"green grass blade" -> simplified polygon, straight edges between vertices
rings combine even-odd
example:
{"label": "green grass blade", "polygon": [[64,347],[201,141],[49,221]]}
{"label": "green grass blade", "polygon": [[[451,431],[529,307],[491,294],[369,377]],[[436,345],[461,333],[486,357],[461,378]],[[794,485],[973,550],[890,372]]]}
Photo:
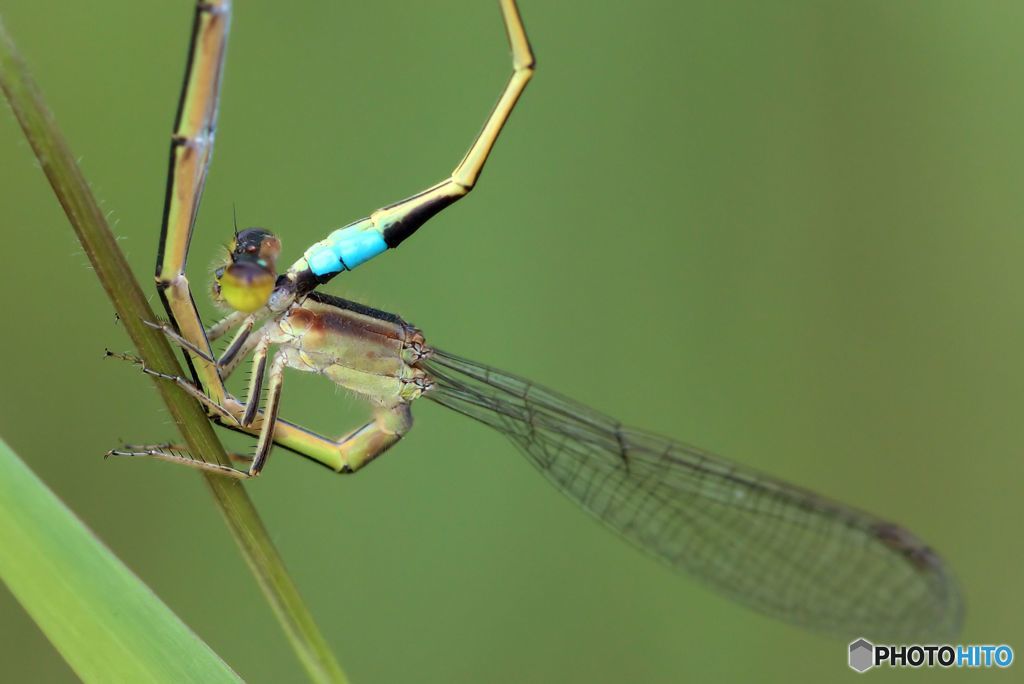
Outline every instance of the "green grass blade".
{"label": "green grass blade", "polygon": [[240,678],[86,527],[15,454],[6,443],[0,440],[0,577],[77,674],[85,682],[240,682]]}

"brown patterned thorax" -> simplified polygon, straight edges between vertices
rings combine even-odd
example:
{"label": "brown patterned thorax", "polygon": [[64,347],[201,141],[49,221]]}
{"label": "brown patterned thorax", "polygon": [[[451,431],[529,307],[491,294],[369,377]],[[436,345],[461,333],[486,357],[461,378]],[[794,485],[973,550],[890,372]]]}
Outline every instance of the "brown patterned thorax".
{"label": "brown patterned thorax", "polygon": [[424,371],[417,367],[417,362],[431,354],[420,331],[397,316],[341,299],[317,293],[293,305],[276,320],[272,341],[286,350],[287,364],[294,369],[326,375],[337,384],[384,403],[414,400],[432,384]]}

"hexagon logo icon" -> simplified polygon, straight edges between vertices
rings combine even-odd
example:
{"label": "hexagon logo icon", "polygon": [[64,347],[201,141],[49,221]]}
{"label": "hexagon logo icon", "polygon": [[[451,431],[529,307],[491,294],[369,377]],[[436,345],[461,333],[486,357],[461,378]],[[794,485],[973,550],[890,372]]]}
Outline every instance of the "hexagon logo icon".
{"label": "hexagon logo icon", "polygon": [[872,643],[860,637],[859,639],[849,644],[849,667],[859,673],[863,673],[874,666],[873,659],[873,653],[874,647]]}

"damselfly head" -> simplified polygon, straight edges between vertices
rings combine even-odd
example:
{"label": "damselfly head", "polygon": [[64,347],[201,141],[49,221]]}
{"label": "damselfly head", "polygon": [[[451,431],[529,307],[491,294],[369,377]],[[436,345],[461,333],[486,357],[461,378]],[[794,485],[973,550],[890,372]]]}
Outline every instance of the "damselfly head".
{"label": "damselfly head", "polygon": [[213,295],[215,300],[226,304],[235,310],[247,313],[256,311],[265,305],[274,288],[277,277],[276,270],[276,261],[281,249],[280,240],[271,232],[261,228],[249,228],[236,233],[233,241],[228,247],[228,257],[226,263],[214,270]]}

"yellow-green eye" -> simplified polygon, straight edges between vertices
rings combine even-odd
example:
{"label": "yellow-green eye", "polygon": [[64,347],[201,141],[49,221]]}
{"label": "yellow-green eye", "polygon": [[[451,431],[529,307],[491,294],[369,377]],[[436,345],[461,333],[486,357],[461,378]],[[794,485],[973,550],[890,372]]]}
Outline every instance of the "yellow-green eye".
{"label": "yellow-green eye", "polygon": [[276,279],[273,272],[254,264],[242,262],[228,266],[218,279],[220,297],[235,310],[246,313],[252,313],[264,306],[273,291]]}

